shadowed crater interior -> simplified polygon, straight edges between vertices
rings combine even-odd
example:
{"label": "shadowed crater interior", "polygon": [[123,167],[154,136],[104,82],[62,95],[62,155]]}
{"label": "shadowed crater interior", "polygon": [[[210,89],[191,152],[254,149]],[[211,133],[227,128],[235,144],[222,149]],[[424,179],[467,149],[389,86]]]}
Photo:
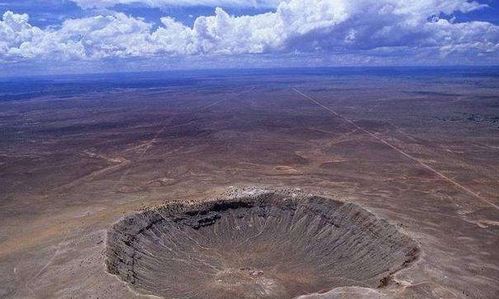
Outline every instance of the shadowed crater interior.
{"label": "shadowed crater interior", "polygon": [[107,243],[107,268],[110,273],[115,274],[140,293],[172,298],[290,298],[301,295],[329,290],[335,287],[346,286],[381,287],[391,274],[412,262],[418,256],[418,246],[414,241],[391,225],[355,204],[309,195],[297,195],[290,192],[255,192],[228,198],[193,204],[171,204],[129,216],[114,225],[109,232]]}

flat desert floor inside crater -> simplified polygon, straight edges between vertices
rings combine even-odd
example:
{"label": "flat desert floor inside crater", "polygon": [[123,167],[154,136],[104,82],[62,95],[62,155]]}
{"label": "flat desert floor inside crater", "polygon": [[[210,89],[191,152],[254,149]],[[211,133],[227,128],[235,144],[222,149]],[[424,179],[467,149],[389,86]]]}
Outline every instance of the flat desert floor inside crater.
{"label": "flat desert floor inside crater", "polygon": [[[318,70],[195,72],[173,74],[143,74],[0,82],[0,298],[146,298],[149,294],[167,298],[264,297],[254,288],[271,289],[266,297],[349,298],[499,298],[499,78],[497,69],[391,70]],[[203,206],[207,201],[260,192],[254,190],[273,190],[288,197],[321,198],[319,210],[315,199],[306,204],[327,214],[339,207],[347,212],[332,214],[330,224],[306,213],[297,218],[299,209],[268,205],[216,208],[163,218],[166,204]],[[223,265],[228,255],[237,267],[222,273],[210,266]],[[126,220],[137,222],[125,230],[116,225]],[[200,245],[220,248],[209,256]],[[286,268],[270,268],[268,264],[282,260]],[[267,273],[283,283],[268,284]],[[184,272],[180,258],[185,258],[190,272]],[[131,255],[135,268],[122,261]],[[189,292],[190,284],[203,292]],[[247,230],[254,240],[238,233]],[[252,259],[240,264],[240,255]],[[240,293],[225,292],[240,287]],[[222,234],[229,226],[237,229]],[[154,227],[160,221],[166,221],[164,226]],[[240,280],[252,282],[241,287]],[[126,239],[140,233],[141,238]]]}

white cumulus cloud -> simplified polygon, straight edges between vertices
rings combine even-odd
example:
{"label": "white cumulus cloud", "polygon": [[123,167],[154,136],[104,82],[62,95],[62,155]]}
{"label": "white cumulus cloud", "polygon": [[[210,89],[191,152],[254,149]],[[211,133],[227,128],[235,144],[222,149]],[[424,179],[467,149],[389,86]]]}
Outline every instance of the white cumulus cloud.
{"label": "white cumulus cloud", "polygon": [[[312,52],[327,55],[365,51],[396,54],[398,50],[408,49],[412,51],[433,49],[440,54],[460,53],[464,55],[497,55],[499,46],[499,27],[491,23],[473,21],[458,23],[442,18],[458,11],[465,13],[482,7],[479,3],[462,0],[420,0],[416,1],[396,0],[290,0],[281,3],[271,12],[250,16],[231,16],[221,8],[217,8],[214,15],[198,17],[191,28],[169,17],[162,17],[160,27],[140,19],[120,13],[112,13],[108,15],[66,20],[60,26],[43,29],[30,25],[28,15],[5,12],[0,23],[0,60],[31,59],[63,59],[74,58],[94,60],[111,57],[148,57],[202,55],[230,55],[272,53]],[[143,2],[158,2],[152,0]]]}
{"label": "white cumulus cloud", "polygon": [[183,6],[208,6],[213,7],[217,6],[232,7],[276,7],[282,0],[71,0],[83,8],[95,8],[112,7],[118,4],[140,4],[152,7]]}

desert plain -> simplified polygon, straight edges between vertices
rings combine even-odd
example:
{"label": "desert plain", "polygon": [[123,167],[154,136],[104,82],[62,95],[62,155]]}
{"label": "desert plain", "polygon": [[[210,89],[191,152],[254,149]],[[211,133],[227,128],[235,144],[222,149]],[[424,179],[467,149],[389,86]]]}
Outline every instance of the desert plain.
{"label": "desert plain", "polygon": [[[109,272],[106,265],[107,235],[113,224],[129,215],[171,203],[199,203],[246,190],[279,190],[315,195],[357,205],[382,219],[416,242],[420,251],[416,260],[384,279],[381,284],[359,285],[352,284],[302,293],[310,298],[499,298],[499,75],[495,68],[433,69],[399,69],[388,71],[367,68],[361,69],[198,72],[165,75],[161,74],[91,77],[68,79],[53,78],[0,83],[0,298],[143,298],[147,296]],[[198,294],[191,298],[204,298]]]}

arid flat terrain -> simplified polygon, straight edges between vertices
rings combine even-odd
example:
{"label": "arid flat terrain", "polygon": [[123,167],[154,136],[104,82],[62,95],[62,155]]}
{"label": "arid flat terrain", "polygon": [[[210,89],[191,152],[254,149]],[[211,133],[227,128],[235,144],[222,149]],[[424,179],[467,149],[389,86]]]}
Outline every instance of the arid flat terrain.
{"label": "arid flat terrain", "polygon": [[355,204],[383,219],[417,242],[421,251],[416,261],[387,279],[378,287],[373,285],[339,287],[310,297],[319,298],[499,298],[499,70],[485,69],[461,69],[335,70],[243,71],[219,74],[215,71],[204,73],[119,77],[94,77],[7,82],[0,82],[0,298],[136,298],[143,297],[116,276],[108,273],[106,266],[106,237],[109,229],[124,216],[172,202],[197,202],[219,197],[241,188],[262,188],[295,190]]}

